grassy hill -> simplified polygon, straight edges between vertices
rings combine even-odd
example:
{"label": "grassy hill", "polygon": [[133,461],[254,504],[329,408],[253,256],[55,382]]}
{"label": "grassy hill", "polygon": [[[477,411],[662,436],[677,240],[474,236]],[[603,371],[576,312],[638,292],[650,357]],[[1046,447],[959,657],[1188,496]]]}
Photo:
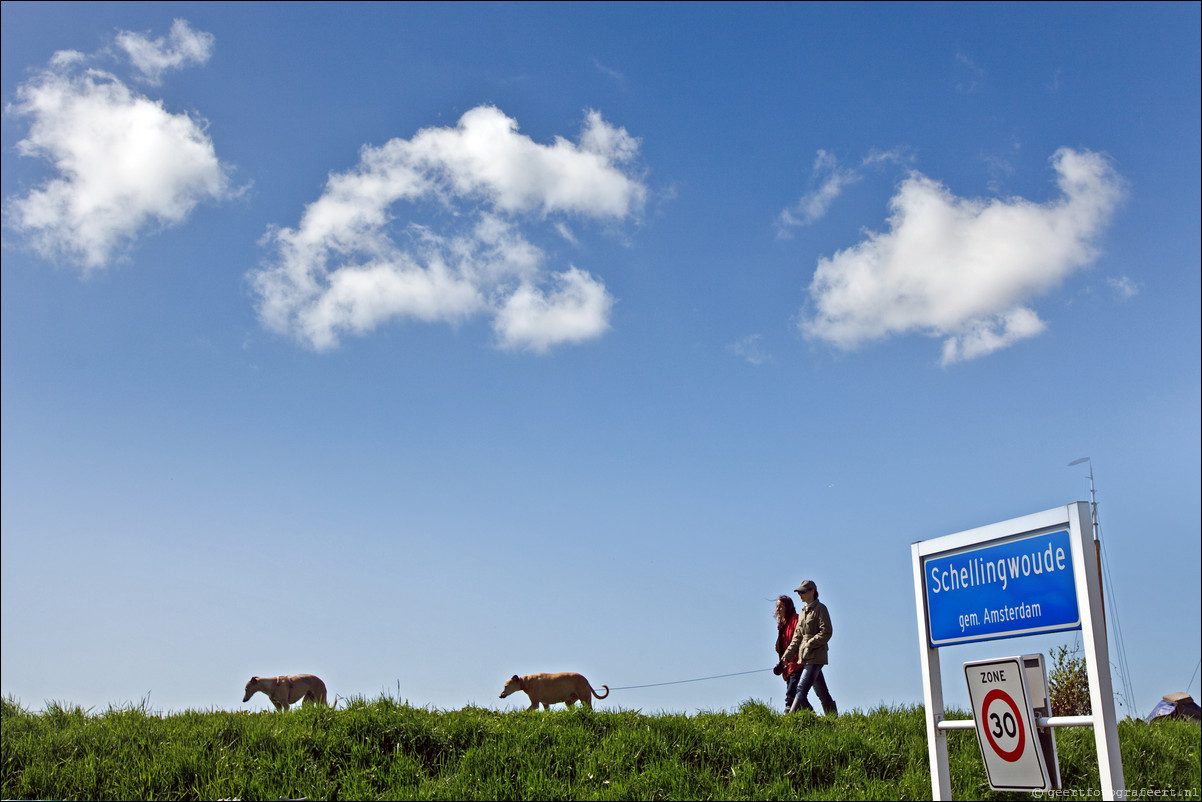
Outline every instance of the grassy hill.
{"label": "grassy hill", "polygon": [[[921,707],[849,713],[833,720],[808,714],[784,716],[755,701],[745,702],[738,712],[679,715],[618,711],[499,712],[475,707],[446,712],[415,708],[386,697],[376,700],[355,699],[343,710],[312,708],[282,712],[191,712],[161,716],[135,706],[97,713],[56,705],[34,715],[9,698],[3,701],[2,734],[3,798],[116,799],[748,799],[930,799],[925,727]],[[1200,788],[1200,730],[1196,723],[1124,721],[1119,727],[1127,787],[1198,800]],[[957,799],[1031,798],[990,792],[973,733],[949,732],[953,792]],[[1092,731],[1078,727],[1056,732],[1065,789],[1099,788]]]}

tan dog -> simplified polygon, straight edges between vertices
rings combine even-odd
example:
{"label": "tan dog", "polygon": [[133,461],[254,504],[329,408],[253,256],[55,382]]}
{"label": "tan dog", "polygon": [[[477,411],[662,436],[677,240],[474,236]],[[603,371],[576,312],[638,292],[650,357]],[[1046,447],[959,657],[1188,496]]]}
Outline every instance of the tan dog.
{"label": "tan dog", "polygon": [[327,691],[324,682],[314,675],[302,674],[289,676],[261,677],[254,676],[246,683],[243,703],[247,702],[257,692],[261,691],[268,697],[277,710],[288,710],[290,705],[303,700],[303,704],[316,703],[327,704]]}
{"label": "tan dog", "polygon": [[607,685],[603,685],[606,694],[597,694],[585,677],[577,673],[542,673],[520,676],[514,675],[506,682],[500,698],[504,698],[519,691],[525,691],[532,702],[527,710],[535,710],[541,703],[544,709],[549,709],[551,704],[563,702],[570,708],[577,701],[581,701],[586,708],[592,709],[592,696],[601,699],[608,697],[609,690]]}

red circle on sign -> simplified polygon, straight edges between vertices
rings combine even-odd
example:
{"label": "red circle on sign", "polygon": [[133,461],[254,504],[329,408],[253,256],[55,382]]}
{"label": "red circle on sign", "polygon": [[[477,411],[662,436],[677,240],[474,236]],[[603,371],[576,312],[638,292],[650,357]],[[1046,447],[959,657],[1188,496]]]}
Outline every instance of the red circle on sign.
{"label": "red circle on sign", "polygon": [[986,720],[984,730],[990,744],[999,757],[1008,762],[1015,762],[1019,760],[1023,753],[1025,745],[1025,730],[1022,717],[1018,707],[1010,696],[1000,689],[995,688],[986,694],[981,709],[981,715],[987,717],[990,706],[995,700],[1000,700],[1007,704],[1014,715],[1017,731],[1017,745],[1014,750],[1010,751],[1003,750],[994,738]]}

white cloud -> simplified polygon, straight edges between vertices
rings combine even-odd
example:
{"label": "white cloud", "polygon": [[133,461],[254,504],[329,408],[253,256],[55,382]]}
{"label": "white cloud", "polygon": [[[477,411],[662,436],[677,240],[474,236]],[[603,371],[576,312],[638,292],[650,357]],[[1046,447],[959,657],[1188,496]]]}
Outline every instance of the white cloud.
{"label": "white cloud", "polygon": [[1011,345],[1023,339],[1033,337],[1043,332],[1047,326],[1031,309],[1019,306],[985,318],[976,318],[967,322],[959,335],[945,340],[942,353],[942,363],[946,365],[983,356]]}
{"label": "white cloud", "polygon": [[1138,294],[1140,289],[1136,282],[1124,275],[1119,277],[1108,277],[1106,281],[1120,301],[1126,301]]}
{"label": "white cloud", "polygon": [[[425,128],[409,139],[394,139],[379,147],[364,146],[356,168],[330,176],[323,195],[307,207],[297,228],[276,228],[264,240],[275,249],[266,266],[250,274],[263,324],[319,350],[335,347],[343,333],[364,334],[388,321],[409,319],[456,324],[478,315],[489,316],[500,347],[545,352],[559,343],[574,343],[598,337],[608,329],[613,300],[600,280],[574,267],[553,275],[543,268],[544,252],[530,241],[522,226],[544,223],[572,244],[576,237],[563,218],[622,221],[639,215],[647,190],[633,171],[639,143],[623,129],[611,126],[595,111],[587,113],[578,144],[559,137],[543,146],[518,133],[517,123],[494,107],[482,106],[466,112],[455,127]],[[440,203],[444,231],[409,223],[404,240],[397,242],[392,226],[394,207],[403,202],[414,205],[432,201]]]}
{"label": "white cloud", "polygon": [[855,172],[840,167],[835,156],[824,150],[819,150],[814,163],[810,183],[813,188],[800,198],[794,206],[782,211],[778,218],[778,236],[784,237],[789,235],[788,229],[800,226],[807,226],[825,216],[831,204],[842,192],[844,187],[859,180],[860,176]]}
{"label": "white cloud", "polygon": [[762,335],[753,333],[727,346],[727,351],[753,365],[758,366],[773,360],[765,349],[762,343]]}
{"label": "white cloud", "polygon": [[557,222],[554,227],[563,239],[572,245],[579,245],[579,241],[569,226],[563,222]]}
{"label": "white cloud", "polygon": [[74,51],[62,51],[51,60],[51,66],[17,89],[17,100],[9,110],[30,120],[29,134],[16,145],[21,155],[46,159],[59,174],[24,196],[5,199],[5,223],[27,238],[42,256],[78,264],[86,272],[103,267],[121,255],[146,228],[180,223],[200,201],[230,197],[228,168],[220,163],[203,124],[186,114],[170,114],[160,103],[132,91],[113,75],[85,67],[88,58]]}
{"label": "white cloud", "polygon": [[962,77],[957,80],[956,87],[957,91],[966,94],[971,94],[979,89],[984,79],[985,71],[976,65],[970,57],[962,52],[957,52],[955,58],[958,66],[957,70]]}
{"label": "white cloud", "polygon": [[1060,88],[1061,88],[1062,68],[1057,68],[1055,71],[1051,80],[1047,86],[1047,90],[1051,93],[1059,92]]}
{"label": "white cloud", "polygon": [[916,332],[944,338],[943,364],[979,357],[1040,333],[1045,325],[1025,304],[1096,258],[1095,243],[1122,197],[1122,182],[1103,155],[1061,148],[1051,159],[1063,197],[1041,205],[1023,199],[981,200],[955,198],[946,187],[916,172],[904,180],[890,202],[889,232],[869,234],[866,240],[829,258],[820,259],[809,289],[813,312],[800,323],[803,334],[849,349],[871,340]]}
{"label": "white cloud", "polygon": [[502,347],[509,349],[523,349],[545,354],[552,346],[565,342],[577,343],[596,338],[611,328],[608,321],[613,301],[603,284],[584,271],[571,266],[568,271],[552,276],[553,291],[549,294],[526,282],[502,300],[494,318],[493,326]]}
{"label": "white cloud", "polygon": [[215,39],[210,33],[193,31],[185,20],[176,19],[166,40],[161,37],[152,41],[145,35],[127,31],[120,32],[116,38],[117,45],[126,52],[134,66],[141,72],[144,80],[155,85],[159,84],[163,73],[168,70],[181,68],[190,64],[205,64],[211,55]]}
{"label": "white cloud", "polygon": [[613,68],[603,63],[598,59],[593,60],[595,69],[602,74],[614,80],[617,85],[622,89],[626,89],[628,85],[628,80],[624,74]]}
{"label": "white cloud", "polygon": [[899,146],[887,151],[882,151],[876,148],[871,149],[867,155],[861,160],[861,165],[865,167],[887,164],[907,165],[914,162],[914,155],[909,148]]}

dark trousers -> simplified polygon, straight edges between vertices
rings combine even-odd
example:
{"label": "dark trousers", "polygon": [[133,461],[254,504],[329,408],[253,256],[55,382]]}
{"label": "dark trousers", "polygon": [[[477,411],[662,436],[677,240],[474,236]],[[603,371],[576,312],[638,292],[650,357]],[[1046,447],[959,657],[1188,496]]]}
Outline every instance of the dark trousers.
{"label": "dark trousers", "polygon": [[786,690],[784,702],[785,713],[789,713],[796,697],[798,688],[803,673],[799,666],[786,680]]}
{"label": "dark trousers", "polygon": [[[802,669],[789,712],[796,712],[800,710],[815,710],[808,701],[809,690],[813,689],[821,702],[825,715],[837,715],[837,706],[830,694],[825,680],[822,673],[823,666],[815,664],[807,664]],[[795,674],[790,680],[791,687],[793,679],[799,674]]]}

